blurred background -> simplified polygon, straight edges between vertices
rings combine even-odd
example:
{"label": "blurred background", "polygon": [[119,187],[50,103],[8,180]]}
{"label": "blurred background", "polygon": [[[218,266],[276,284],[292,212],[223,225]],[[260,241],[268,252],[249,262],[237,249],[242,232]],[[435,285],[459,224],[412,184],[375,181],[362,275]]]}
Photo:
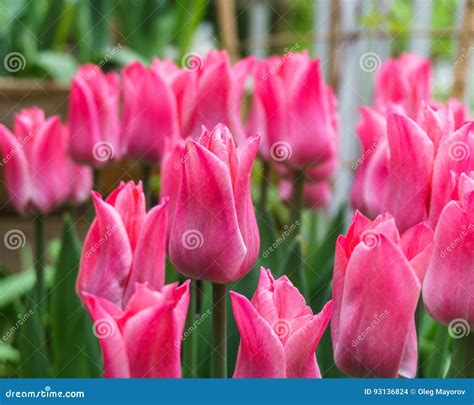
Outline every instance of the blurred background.
{"label": "blurred background", "polygon": [[[181,64],[191,52],[204,55],[212,48],[226,48],[234,61],[247,54],[263,58],[272,54],[284,54],[306,50],[320,59],[327,80],[337,92],[341,117],[341,148],[342,168],[336,181],[335,210],[346,199],[352,179],[351,163],[358,158],[358,142],[354,132],[359,116],[358,106],[371,103],[374,74],[384,59],[407,51],[430,58],[434,67],[435,97],[443,100],[455,95],[472,108],[474,101],[474,0],[174,0],[0,0],[0,121],[10,127],[15,112],[37,104],[49,114],[59,114],[66,119],[69,82],[79,65],[90,62],[98,65],[104,70],[119,69],[136,59],[149,63],[153,57],[170,58]],[[0,235],[13,228],[20,228],[27,236],[31,234],[31,219],[17,217],[9,206],[2,180],[0,187]],[[19,255],[1,246],[2,264],[7,272],[17,272],[19,267]],[[113,166],[108,176],[111,186],[128,171]],[[56,235],[60,226],[51,225],[47,232]],[[111,188],[103,186],[105,192]]]}

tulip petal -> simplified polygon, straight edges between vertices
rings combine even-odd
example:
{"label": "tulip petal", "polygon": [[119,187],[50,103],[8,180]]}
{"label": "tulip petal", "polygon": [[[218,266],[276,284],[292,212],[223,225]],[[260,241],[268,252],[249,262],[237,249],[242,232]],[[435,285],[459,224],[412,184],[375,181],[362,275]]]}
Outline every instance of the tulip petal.
{"label": "tulip petal", "polygon": [[17,141],[12,133],[4,126],[0,124],[0,145],[2,149],[3,157],[1,162],[3,167],[5,179],[5,185],[8,191],[10,200],[15,208],[21,213],[23,213],[32,195],[32,187],[27,160],[21,145]]}
{"label": "tulip petal", "polygon": [[432,254],[432,249],[433,231],[425,223],[421,223],[409,229],[402,234],[401,239],[401,247],[415,272],[422,283]]}
{"label": "tulip petal", "polygon": [[232,291],[230,293],[235,321],[239,330],[241,339],[237,359],[234,378],[284,378],[286,374],[285,356],[283,346],[280,341],[267,322],[258,314],[256,310],[247,298]]}
{"label": "tulip petal", "polygon": [[313,316],[312,320],[304,325],[289,337],[284,347],[287,365],[287,378],[319,378],[321,377],[318,365],[316,361],[315,352],[318,344],[331,318],[332,312],[332,303],[330,300],[318,315]]}

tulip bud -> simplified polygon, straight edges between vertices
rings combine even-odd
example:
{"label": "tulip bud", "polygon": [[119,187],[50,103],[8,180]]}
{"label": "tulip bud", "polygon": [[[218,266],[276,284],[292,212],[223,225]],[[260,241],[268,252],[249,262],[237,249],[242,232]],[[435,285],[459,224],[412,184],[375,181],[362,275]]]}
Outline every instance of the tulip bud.
{"label": "tulip bud", "polygon": [[199,141],[188,140],[180,169],[182,171],[179,195],[174,215],[170,238],[170,260],[182,274],[197,279],[204,279],[216,283],[224,284],[238,280],[249,271],[257,259],[260,243],[259,234],[250,192],[250,181],[251,171],[258,147],[259,137],[249,138],[237,148],[230,132],[224,125],[218,125],[210,132],[205,129]]}
{"label": "tulip bud", "polygon": [[70,200],[77,202],[82,202],[87,198],[92,186],[92,173],[90,169],[73,163],[67,153],[67,130],[56,115],[46,119],[43,111],[38,108],[24,109],[15,116],[14,129],[13,133],[0,124],[0,145],[3,151],[2,167],[4,166],[5,183],[12,202],[16,210],[22,213],[28,208],[35,209],[46,212]]}
{"label": "tulip bud", "polygon": [[276,281],[269,270],[261,268],[258,287],[251,301],[238,293],[230,292],[234,316],[240,333],[241,340],[234,374],[234,378],[317,378],[321,377],[315,354],[317,346],[330,320],[332,312],[332,305],[329,301],[318,315],[314,315],[310,307],[306,305],[304,298],[285,275]]}
{"label": "tulip bud", "polygon": [[414,377],[417,369],[417,345],[414,315],[419,297],[421,286],[431,252],[432,230],[422,223],[407,230],[400,238],[394,219],[387,214],[378,216],[373,222],[356,212],[346,236],[339,236],[337,241],[333,280],[333,293],[334,313],[331,328],[335,362],[340,370],[351,376],[395,377],[399,375],[406,377]]}
{"label": "tulip bud", "polygon": [[112,160],[121,158],[123,146],[120,139],[119,126],[119,108],[120,86],[119,76],[113,72],[104,74],[98,66],[92,65],[85,65],[80,67],[72,82],[69,103],[69,147],[71,155],[75,160],[95,167],[100,167]]}

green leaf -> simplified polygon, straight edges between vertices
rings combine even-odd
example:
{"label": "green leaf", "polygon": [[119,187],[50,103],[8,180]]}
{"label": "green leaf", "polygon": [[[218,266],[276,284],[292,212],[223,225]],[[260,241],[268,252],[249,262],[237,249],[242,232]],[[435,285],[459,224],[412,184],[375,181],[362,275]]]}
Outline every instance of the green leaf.
{"label": "green leaf", "polygon": [[5,361],[14,362],[18,362],[20,358],[20,353],[17,349],[10,345],[2,343],[0,343],[0,361],[7,362]]}
{"label": "green leaf", "polygon": [[72,77],[76,71],[77,67],[77,64],[75,60],[71,55],[59,52],[51,51],[41,51],[36,54],[32,62],[38,68],[42,70],[45,74],[54,79],[59,81],[68,82]]}
{"label": "green leaf", "polygon": [[99,377],[101,370],[101,357],[97,340],[92,332],[93,326],[75,291],[75,284],[79,266],[81,249],[70,217],[66,216],[64,222],[61,247],[56,265],[55,276],[51,292],[51,334],[54,370],[55,377],[67,377],[71,378],[84,377]]}
{"label": "green leaf", "polygon": [[35,273],[33,268],[29,269],[29,270],[19,273],[11,275],[0,280],[0,307],[3,307],[22,297],[27,291],[31,290],[34,284],[35,280]]}

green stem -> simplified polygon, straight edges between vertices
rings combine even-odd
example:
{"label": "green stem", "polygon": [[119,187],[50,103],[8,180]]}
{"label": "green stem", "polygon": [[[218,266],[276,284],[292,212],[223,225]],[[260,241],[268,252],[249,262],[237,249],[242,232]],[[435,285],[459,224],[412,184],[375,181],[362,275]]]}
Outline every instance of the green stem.
{"label": "green stem", "polygon": [[35,237],[35,261],[36,283],[37,300],[39,308],[45,308],[47,304],[43,303],[44,295],[44,275],[45,267],[46,249],[45,222],[45,217],[43,213],[37,213],[34,221]]}
{"label": "green stem", "polygon": [[226,329],[227,325],[226,312],[226,285],[222,284],[212,283],[213,301],[213,318],[212,322],[213,340],[212,367],[212,378],[227,378],[227,334]]}
{"label": "green stem", "polygon": [[303,209],[303,198],[305,178],[304,172],[299,170],[295,172],[293,184],[293,193],[291,201],[291,217],[292,223],[296,223],[298,220],[301,225],[301,221]]}
{"label": "green stem", "polygon": [[198,349],[197,340],[198,336],[196,331],[194,330],[196,326],[195,323],[196,319],[199,314],[197,311],[197,280],[191,280],[190,297],[190,301],[186,325],[186,330],[189,335],[187,339],[183,341],[183,371],[184,377],[191,378],[197,378],[197,367]]}
{"label": "green stem", "polygon": [[260,197],[259,204],[258,209],[259,207],[259,213],[261,213],[265,211],[268,198],[268,187],[269,183],[270,171],[271,167],[269,163],[263,161],[263,168],[260,186]]}
{"label": "green stem", "polygon": [[467,326],[466,335],[462,337],[453,339],[453,346],[450,366],[446,378],[474,378],[474,331],[469,330],[469,326]]}
{"label": "green stem", "polygon": [[143,163],[142,166],[142,180],[144,193],[145,195],[147,208],[150,209],[152,205],[151,179],[152,175],[152,167],[151,165],[147,163]]}

